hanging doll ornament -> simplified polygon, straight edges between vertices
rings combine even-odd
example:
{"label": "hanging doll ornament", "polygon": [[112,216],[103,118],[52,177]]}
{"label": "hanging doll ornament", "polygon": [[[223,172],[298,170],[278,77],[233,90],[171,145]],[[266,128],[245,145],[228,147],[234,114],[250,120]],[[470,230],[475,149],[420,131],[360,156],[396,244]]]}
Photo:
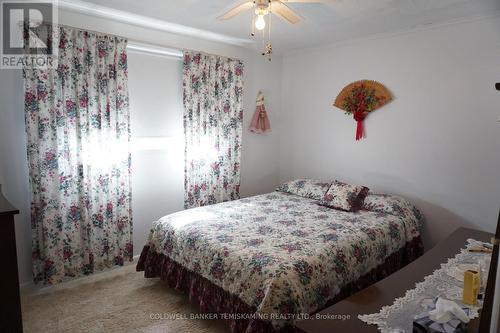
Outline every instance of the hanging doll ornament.
{"label": "hanging doll ornament", "polygon": [[257,134],[261,134],[267,132],[271,130],[270,124],[265,107],[264,102],[264,97],[263,93],[259,91],[256,102],[256,110],[252,119],[250,127],[250,131]]}
{"label": "hanging doll ornament", "polygon": [[344,88],[342,90],[335,100],[334,106],[335,106],[341,109],[348,115],[352,115],[357,124],[356,135],[356,140],[359,140],[365,137],[363,122],[368,114],[386,104],[392,100],[391,94],[385,86],[375,81],[365,80],[364,80],[351,83]]}

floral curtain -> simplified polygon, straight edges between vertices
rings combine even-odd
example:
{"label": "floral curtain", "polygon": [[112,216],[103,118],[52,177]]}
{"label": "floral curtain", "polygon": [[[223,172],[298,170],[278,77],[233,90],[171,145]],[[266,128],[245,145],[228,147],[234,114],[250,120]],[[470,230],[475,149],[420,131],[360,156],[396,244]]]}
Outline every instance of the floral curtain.
{"label": "floral curtain", "polygon": [[114,265],[122,265],[125,260],[132,260],[132,229],[129,144],[130,138],[126,40],[122,38],[60,26],[58,64],[56,69],[25,68],[25,109],[29,168],[32,191],[32,233],[34,281],[52,284],[57,283],[66,278],[89,274]]}
{"label": "floral curtain", "polygon": [[241,144],[243,111],[243,63],[237,60],[195,52],[185,52],[184,57],[183,80],[183,87],[185,146],[185,208],[197,207],[235,199],[239,199]]}

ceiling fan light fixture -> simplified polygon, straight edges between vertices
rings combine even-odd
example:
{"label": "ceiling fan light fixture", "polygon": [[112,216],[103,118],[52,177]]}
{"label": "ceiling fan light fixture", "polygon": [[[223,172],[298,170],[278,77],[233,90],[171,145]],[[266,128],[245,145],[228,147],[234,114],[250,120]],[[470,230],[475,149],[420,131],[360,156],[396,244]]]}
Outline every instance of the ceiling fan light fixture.
{"label": "ceiling fan light fixture", "polygon": [[[224,14],[217,18],[221,20],[228,20],[240,14],[245,11],[252,9],[254,13],[252,16],[251,29],[252,29],[251,36],[255,37],[255,30],[258,30],[262,32],[262,41],[264,49],[263,55],[269,56],[269,60],[271,60],[272,48],[271,40],[272,20],[273,14],[280,17],[291,24],[295,24],[301,21],[301,18],[292,8],[288,7],[288,3],[328,3],[334,0],[246,0],[246,1],[237,5]],[[268,31],[267,38],[265,31],[266,27]],[[268,22],[266,22],[265,16],[268,16]]]}

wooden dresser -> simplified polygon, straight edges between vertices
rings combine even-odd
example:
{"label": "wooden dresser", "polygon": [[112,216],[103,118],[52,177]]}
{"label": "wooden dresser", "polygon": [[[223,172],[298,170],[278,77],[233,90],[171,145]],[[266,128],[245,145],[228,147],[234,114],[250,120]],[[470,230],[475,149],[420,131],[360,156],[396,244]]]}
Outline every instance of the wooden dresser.
{"label": "wooden dresser", "polygon": [[14,216],[20,212],[10,204],[3,196],[0,185],[0,252],[2,255],[2,268],[0,276],[0,332],[11,333],[23,332],[21,309],[17,260]]}
{"label": "wooden dresser", "polygon": [[[339,316],[348,315],[349,319],[344,320],[334,319],[309,319],[298,323],[299,332],[312,333],[353,332],[359,333],[364,332],[379,332],[376,325],[368,325],[357,318],[358,314],[378,313],[383,306],[391,305],[396,298],[403,297],[407,290],[414,288],[416,283],[423,281],[424,277],[433,273],[433,271],[439,268],[441,263],[445,263],[447,259],[455,256],[465,245],[468,238],[489,242],[493,234],[466,228],[459,228],[445,240],[437,245],[415,261],[393,274],[373,285],[319,312],[325,318],[331,318],[335,315]],[[478,321],[476,320],[469,325],[469,332],[477,332]]]}

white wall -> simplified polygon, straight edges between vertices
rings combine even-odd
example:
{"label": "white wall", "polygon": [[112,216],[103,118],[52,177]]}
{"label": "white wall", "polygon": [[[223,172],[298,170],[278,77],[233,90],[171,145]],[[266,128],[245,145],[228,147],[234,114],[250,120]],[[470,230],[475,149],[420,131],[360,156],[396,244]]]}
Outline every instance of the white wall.
{"label": "white wall", "polygon": [[[254,110],[255,98],[259,89],[263,90],[268,100],[268,106],[272,125],[277,124],[281,105],[281,60],[278,56],[270,63],[253,50],[194,38],[184,37],[83,15],[61,11],[59,19],[60,23],[81,28],[125,36],[131,40],[182,49],[190,49],[242,59],[245,65],[244,130],[243,134],[242,175],[241,194],[245,196],[271,191],[279,183],[278,162],[275,158],[278,154],[278,137],[276,127],[272,133],[260,137],[247,131]],[[0,179],[3,185],[3,192],[10,201],[22,211],[16,219],[16,232],[20,280],[22,285],[31,282],[31,235],[29,211],[30,199],[26,153],[26,138],[24,126],[23,87],[20,70],[0,70]],[[180,153],[164,154],[165,152],[142,151],[134,153],[133,199],[134,215],[135,247],[134,254],[139,254],[151,222],[161,216],[182,208],[183,189],[182,162],[178,160]],[[130,83],[133,135],[146,136],[150,117],[157,117],[161,121],[169,122],[162,126],[151,127],[151,136],[174,133],[178,134],[182,127],[182,121],[179,114],[178,105],[172,108],[158,104],[161,99],[142,102],[147,98],[163,90],[172,92],[172,82],[177,82],[175,78],[169,83],[161,80],[157,87],[153,77],[148,81],[149,74],[156,75],[162,71],[171,72],[173,64],[151,56],[137,55],[130,53]]]}
{"label": "white wall", "polygon": [[[245,92],[244,101],[245,109],[243,123],[241,182],[241,196],[245,197],[272,191],[279,185],[279,132],[281,128],[281,77],[282,61],[280,57],[274,57],[271,63],[258,54],[247,60],[245,70],[247,74],[245,81]],[[265,104],[271,126],[271,132],[260,135],[252,133],[248,130],[255,110],[255,101],[259,90],[263,92],[265,99]]]}
{"label": "white wall", "polygon": [[[300,51],[283,58],[283,109],[280,151],[280,177],[282,181],[297,177],[333,178],[366,185],[375,191],[401,194],[416,204],[427,217],[424,236],[425,245],[429,246],[437,242],[462,224],[492,232],[496,223],[500,200],[500,123],[496,121],[500,114],[500,92],[495,91],[494,83],[500,81],[500,42],[498,38],[500,20],[496,17],[477,21],[446,26],[428,30],[363,40],[339,46],[328,46]],[[337,94],[346,84],[360,79],[372,79],[382,82],[392,91],[395,100],[369,116],[365,122],[367,139],[355,143],[355,121],[331,105]]]}
{"label": "white wall", "polygon": [[168,58],[133,52],[129,52],[128,56],[129,72],[129,84],[132,142],[141,137],[166,137],[172,140],[171,144],[166,145],[164,150],[132,150],[132,187],[133,219],[134,226],[133,235],[135,254],[139,254],[146,242],[151,222],[169,213],[183,209],[184,178],[183,174],[184,168],[182,85],[182,59]]}
{"label": "white wall", "polygon": [[0,181],[2,185],[2,192],[13,205],[20,210],[20,214],[16,217],[16,236],[19,272],[21,282],[25,282],[31,278],[31,240],[30,209],[26,144],[26,137],[24,125],[24,96],[20,70],[2,70],[0,72]]}

